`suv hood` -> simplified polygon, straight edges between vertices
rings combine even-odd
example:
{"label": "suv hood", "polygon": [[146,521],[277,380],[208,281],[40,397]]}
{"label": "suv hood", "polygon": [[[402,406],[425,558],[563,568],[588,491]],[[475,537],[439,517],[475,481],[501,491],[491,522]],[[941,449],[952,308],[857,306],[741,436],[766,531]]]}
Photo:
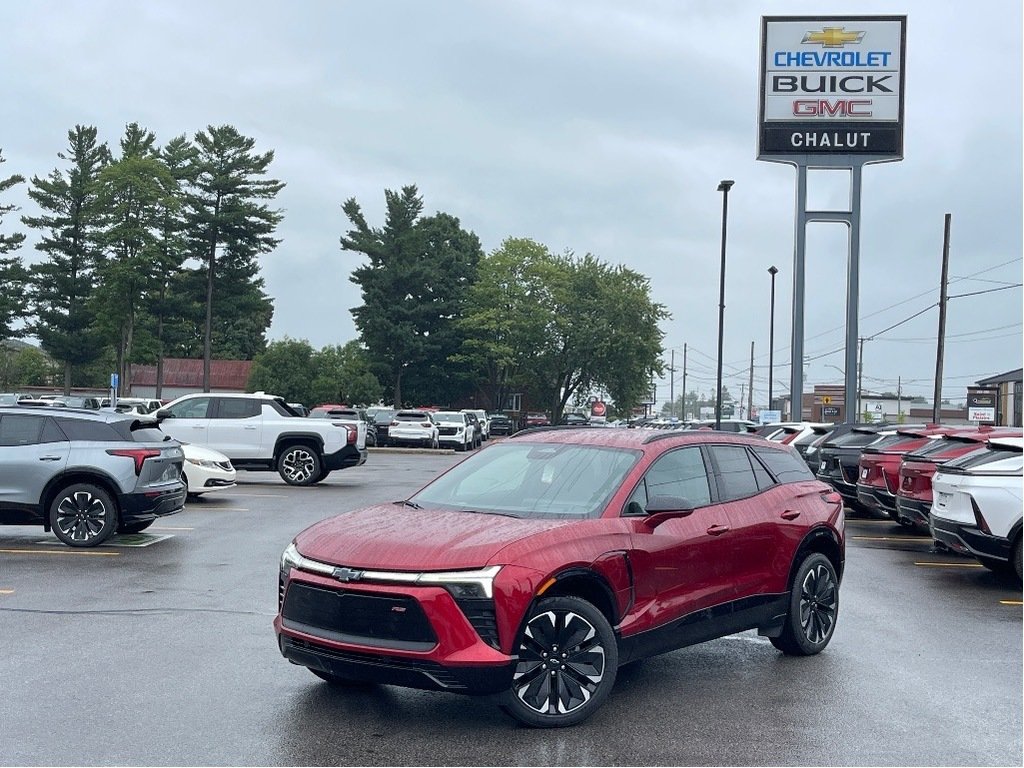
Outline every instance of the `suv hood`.
{"label": "suv hood", "polygon": [[361,509],[319,522],[296,536],[296,546],[303,556],[328,564],[374,570],[433,571],[480,568],[490,564],[491,559],[507,546],[524,538],[572,524],[572,520],[544,520],[522,519],[486,514],[437,510],[419,510],[397,504],[387,504]]}

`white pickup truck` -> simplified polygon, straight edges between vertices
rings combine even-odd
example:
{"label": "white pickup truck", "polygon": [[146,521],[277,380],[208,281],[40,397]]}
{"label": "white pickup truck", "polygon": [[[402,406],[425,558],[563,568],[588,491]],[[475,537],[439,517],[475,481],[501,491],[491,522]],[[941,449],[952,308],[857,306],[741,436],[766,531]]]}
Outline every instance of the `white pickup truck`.
{"label": "white pickup truck", "polygon": [[180,441],[209,447],[226,455],[237,469],[261,471],[277,471],[285,482],[292,485],[311,485],[321,481],[332,471],[363,464],[367,456],[365,423],[358,423],[306,418],[295,414],[282,398],[264,394],[199,393],[182,396],[160,409],[154,414],[164,432]]}

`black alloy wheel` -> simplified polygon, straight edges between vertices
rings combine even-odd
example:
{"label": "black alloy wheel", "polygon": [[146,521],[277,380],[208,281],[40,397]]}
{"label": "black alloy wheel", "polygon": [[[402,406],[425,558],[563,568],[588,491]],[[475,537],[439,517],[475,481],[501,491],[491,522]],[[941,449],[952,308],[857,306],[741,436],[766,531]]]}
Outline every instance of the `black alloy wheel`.
{"label": "black alloy wheel", "polygon": [[531,612],[521,633],[515,652],[517,662],[511,686],[504,696],[503,709],[522,723],[535,727],[560,727],[574,725],[589,717],[607,698],[615,682],[618,665],[618,647],[612,628],[602,613],[590,603],[575,597],[551,597],[538,601]]}
{"label": "black alloy wheel", "polygon": [[812,553],[804,558],[796,572],[791,592],[789,609],[782,634],[777,638],[771,638],[772,644],[787,655],[807,656],[817,654],[827,646],[834,632],[839,609],[839,584],[835,570],[830,560],[822,553]]}
{"label": "black alloy wheel", "polygon": [[279,456],[278,465],[278,473],[288,485],[307,486],[320,481],[322,469],[321,460],[316,450],[306,445],[300,444],[287,447]]}
{"label": "black alloy wheel", "polygon": [[102,543],[115,533],[118,525],[118,511],[110,495],[103,489],[91,484],[80,483],[69,486],[58,493],[50,505],[49,518],[51,529],[60,541],[71,547],[95,547]]}

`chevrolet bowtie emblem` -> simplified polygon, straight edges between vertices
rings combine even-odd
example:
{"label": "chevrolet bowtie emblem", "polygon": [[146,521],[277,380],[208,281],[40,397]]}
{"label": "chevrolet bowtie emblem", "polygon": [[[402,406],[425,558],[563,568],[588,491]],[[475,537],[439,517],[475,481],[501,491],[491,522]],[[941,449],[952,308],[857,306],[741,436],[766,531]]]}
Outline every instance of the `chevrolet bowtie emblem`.
{"label": "chevrolet bowtie emblem", "polygon": [[825,48],[831,48],[842,47],[848,43],[860,43],[865,35],[865,31],[846,32],[843,27],[824,27],[822,31],[807,32],[801,42],[804,44],[820,44]]}
{"label": "chevrolet bowtie emblem", "polygon": [[359,581],[362,577],[363,571],[353,569],[345,567],[339,567],[334,569],[333,573],[333,577],[339,581],[344,582]]}

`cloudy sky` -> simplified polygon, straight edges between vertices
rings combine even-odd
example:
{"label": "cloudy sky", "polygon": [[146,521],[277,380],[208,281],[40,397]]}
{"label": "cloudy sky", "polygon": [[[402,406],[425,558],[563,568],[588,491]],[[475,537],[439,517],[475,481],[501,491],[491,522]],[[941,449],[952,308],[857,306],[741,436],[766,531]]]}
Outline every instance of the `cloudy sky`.
{"label": "cloudy sky", "polygon": [[[684,343],[688,348],[688,389],[713,391],[716,364],[722,195],[715,190],[720,179],[735,179],[729,202],[724,349],[725,383],[736,396],[748,377],[751,341],[755,343],[754,402],[767,400],[770,266],[777,265],[774,393],[788,392],[796,172],[790,166],[755,161],[761,16],[823,14],[821,2],[707,0],[325,1],[10,2],[0,3],[3,174],[44,175],[57,166],[71,126],[95,125],[113,148],[127,123],[138,120],[161,140],[228,122],[276,153],[272,174],[288,184],[277,200],[285,214],[278,251],[263,258],[263,273],[276,307],[270,338],[305,338],[317,347],[355,337],[350,311],[361,299],[349,276],[359,256],[339,250],[338,238],[348,227],[339,205],[355,196],[374,225],[382,224],[384,190],[417,184],[427,211],[452,213],[492,251],[507,237],[530,237],[557,251],[587,252],[644,273],[673,318],[664,324],[667,363],[674,348],[679,394]],[[1022,235],[1022,20],[1019,0],[906,0],[899,4],[850,0],[834,13],[908,16],[904,161],[866,167],[862,202],[860,335],[870,337],[921,311],[921,315],[864,343],[864,387],[932,395],[938,320],[938,301],[944,214],[951,213],[950,295],[992,291],[949,301],[943,393],[960,399],[969,383],[1022,365],[1022,291]],[[808,234],[805,385],[843,382],[846,232],[842,225],[813,225]],[[810,209],[846,207],[846,180],[817,173],[811,178]],[[23,185],[4,198],[32,211]],[[658,383],[659,401],[669,398],[668,378]],[[20,253],[30,262],[38,257],[28,244]],[[16,217],[6,218],[4,232],[15,230]]]}

